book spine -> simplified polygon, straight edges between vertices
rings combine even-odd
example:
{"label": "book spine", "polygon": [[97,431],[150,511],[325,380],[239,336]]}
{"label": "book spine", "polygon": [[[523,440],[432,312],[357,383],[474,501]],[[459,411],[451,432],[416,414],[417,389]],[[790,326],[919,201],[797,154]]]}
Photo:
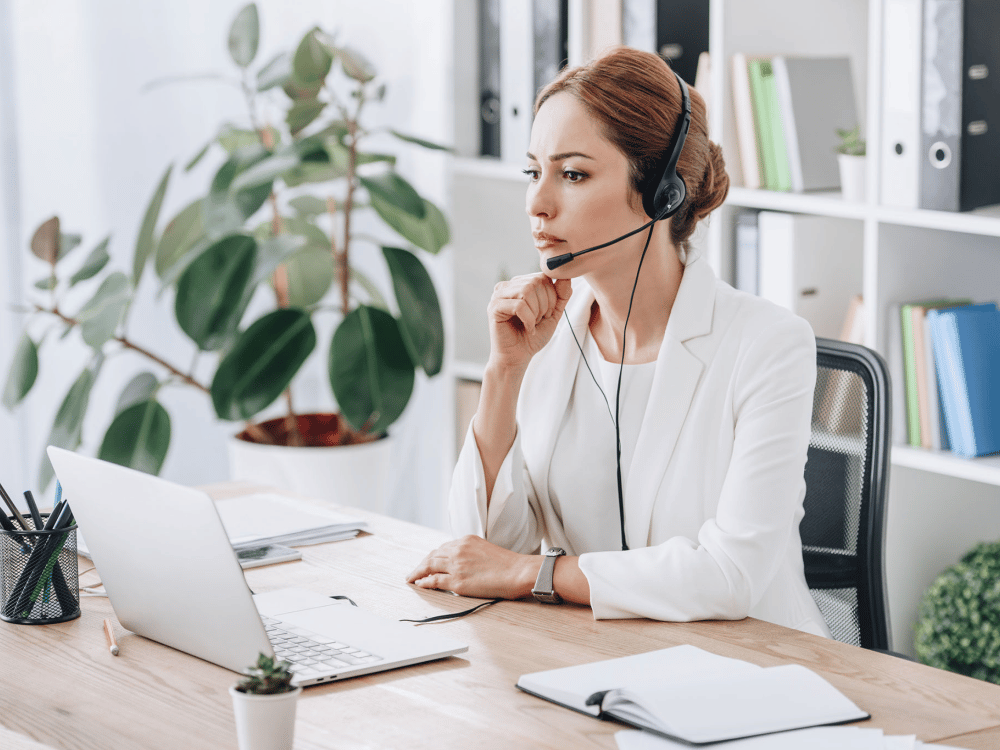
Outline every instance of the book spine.
{"label": "book spine", "polygon": [[955,375],[953,371],[953,362],[946,353],[945,334],[941,319],[941,312],[934,310],[929,310],[927,314],[927,320],[931,332],[932,344],[939,387],[942,421],[944,425],[944,433],[948,439],[942,441],[942,448],[946,443],[949,449],[957,453],[960,439],[957,433],[957,423],[956,418],[957,408],[953,386]]}
{"label": "book spine", "polygon": [[770,63],[764,59],[753,59],[748,62],[748,72],[754,116],[754,127],[758,158],[761,168],[761,180],[763,187],[769,190],[776,190],[778,182],[777,175],[777,161],[773,149],[773,141],[770,134],[771,126],[764,80],[764,66]]}
{"label": "book spine", "polygon": [[923,339],[925,370],[925,381],[927,385],[927,407],[926,412],[929,425],[929,448],[935,450],[942,450],[942,428],[940,414],[940,399],[936,365],[934,355],[933,339],[928,315],[924,315],[923,324]]}
{"label": "book spine", "polygon": [[931,447],[929,408],[928,384],[924,342],[924,318],[925,308],[915,304],[911,309],[911,320],[913,340],[913,353],[918,407],[920,447],[927,449]]}
{"label": "book spine", "polygon": [[891,436],[892,442],[896,444],[908,444],[905,390],[904,359],[902,342],[901,311],[901,305],[894,304],[889,307],[887,318],[887,362],[890,372],[892,410],[891,411],[892,425]]}
{"label": "book spine", "polygon": [[918,208],[920,201],[919,177],[922,160],[920,114],[921,94],[921,62],[922,0],[886,0],[884,11],[884,49],[882,117],[881,169],[882,175],[880,196],[882,205],[906,208]]}
{"label": "book spine", "polygon": [[942,313],[939,319],[942,336],[940,343],[945,351],[945,358],[949,371],[950,388],[956,429],[951,435],[952,450],[961,455],[971,458],[976,456],[975,442],[972,417],[969,399],[968,382],[962,358],[962,353],[956,313]]}
{"label": "book spine", "polygon": [[773,70],[773,66],[769,60],[761,68],[768,121],[768,129],[775,166],[775,190],[786,192],[791,189],[791,180],[784,129],[782,123],[782,117]]}
{"label": "book spine", "polygon": [[775,56],[772,61],[773,71],[778,107],[780,115],[781,129],[784,135],[786,147],[790,189],[794,192],[805,192],[802,163],[788,71],[784,56]]}
{"label": "book spine", "polygon": [[960,182],[962,111],[963,0],[924,0],[922,94],[922,152],[920,178],[920,208],[958,212],[960,206]]}
{"label": "book spine", "polygon": [[914,357],[913,332],[912,322],[911,305],[903,305],[900,310],[901,316],[903,358],[905,381],[907,424],[907,441],[911,446],[920,447],[920,429],[916,380],[916,369]]}
{"label": "book spine", "polygon": [[756,134],[754,113],[747,58],[743,53],[737,53],[732,56],[732,87],[735,119],[744,186],[753,189],[760,189],[762,185],[758,141]]}

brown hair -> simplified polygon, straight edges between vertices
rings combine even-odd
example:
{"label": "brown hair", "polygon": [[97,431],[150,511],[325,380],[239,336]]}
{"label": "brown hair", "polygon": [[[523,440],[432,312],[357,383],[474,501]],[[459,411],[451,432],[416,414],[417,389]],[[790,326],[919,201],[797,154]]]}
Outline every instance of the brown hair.
{"label": "brown hair", "polygon": [[[669,147],[680,118],[682,97],[678,82],[665,61],[656,54],[619,46],[583,66],[565,69],[537,95],[534,110],[535,115],[547,99],[557,93],[565,91],[575,96],[601,124],[604,134],[628,159],[633,189],[629,202],[640,211],[642,189],[648,180],[658,180],[659,176],[650,174]],[[693,87],[689,87],[692,115],[689,131],[677,165],[677,173],[684,179],[687,191],[686,200],[672,219],[671,238],[675,245],[685,251],[696,224],[723,203],[730,187],[721,148],[709,140],[705,102]]]}

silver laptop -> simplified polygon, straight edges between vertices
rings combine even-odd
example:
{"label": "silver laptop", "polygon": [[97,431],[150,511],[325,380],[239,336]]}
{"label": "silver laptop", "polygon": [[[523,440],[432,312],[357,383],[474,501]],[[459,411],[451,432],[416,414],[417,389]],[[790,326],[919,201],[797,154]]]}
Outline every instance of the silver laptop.
{"label": "silver laptop", "polygon": [[296,685],[312,685],[446,657],[467,651],[466,645],[426,630],[376,616],[354,606],[306,590],[286,589],[252,595],[212,500],[203,492],[114,464],[49,446],[47,451],[120,623],[130,631],[237,672],[254,663],[261,652],[292,661]]}

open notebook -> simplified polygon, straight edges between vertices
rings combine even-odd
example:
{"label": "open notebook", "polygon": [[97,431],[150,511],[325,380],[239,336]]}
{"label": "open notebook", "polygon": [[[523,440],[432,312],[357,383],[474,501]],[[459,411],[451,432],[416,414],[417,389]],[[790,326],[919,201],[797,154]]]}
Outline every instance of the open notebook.
{"label": "open notebook", "polygon": [[809,727],[850,722],[871,718],[819,675],[798,664],[765,668],[743,661],[721,656],[687,645],[612,660],[522,675],[516,685],[526,692],[595,717],[615,719],[635,727],[694,744],[703,744]]}

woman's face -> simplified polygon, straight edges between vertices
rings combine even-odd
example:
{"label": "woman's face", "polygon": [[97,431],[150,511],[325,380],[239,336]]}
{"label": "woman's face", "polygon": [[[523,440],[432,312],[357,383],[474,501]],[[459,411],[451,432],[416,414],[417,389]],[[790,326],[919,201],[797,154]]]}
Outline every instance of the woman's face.
{"label": "woman's face", "polygon": [[547,269],[544,261],[555,256],[578,251],[612,240],[644,224],[648,219],[642,211],[633,209],[628,199],[632,193],[628,162],[624,154],[602,135],[597,122],[574,95],[562,91],[547,99],[538,112],[533,123],[526,172],[531,179],[525,199],[535,245],[539,252],[541,271],[553,278],[571,278],[611,266],[620,268],[624,259],[640,252],[646,233],[640,233],[617,244],[587,254],[553,271]]}

